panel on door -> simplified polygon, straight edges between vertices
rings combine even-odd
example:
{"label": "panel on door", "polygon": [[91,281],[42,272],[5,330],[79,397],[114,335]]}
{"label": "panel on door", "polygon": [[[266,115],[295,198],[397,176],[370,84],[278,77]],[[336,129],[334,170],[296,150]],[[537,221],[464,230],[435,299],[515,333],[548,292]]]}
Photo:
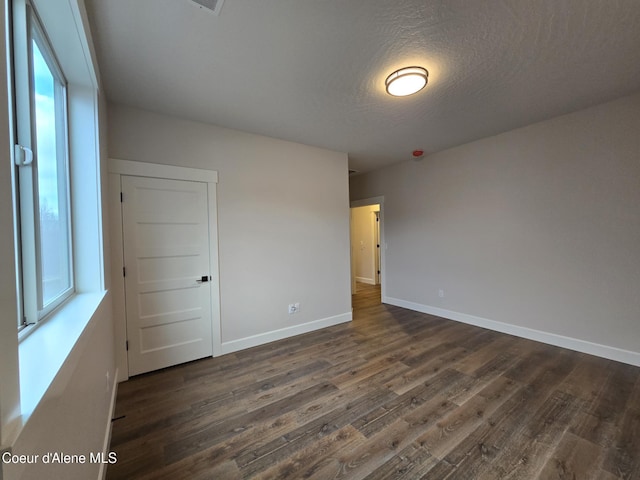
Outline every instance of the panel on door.
{"label": "panel on door", "polygon": [[129,375],[134,375],[205,357],[212,355],[211,289],[209,279],[209,237],[207,183],[129,176],[122,176],[123,201],[122,205],[125,281]]}

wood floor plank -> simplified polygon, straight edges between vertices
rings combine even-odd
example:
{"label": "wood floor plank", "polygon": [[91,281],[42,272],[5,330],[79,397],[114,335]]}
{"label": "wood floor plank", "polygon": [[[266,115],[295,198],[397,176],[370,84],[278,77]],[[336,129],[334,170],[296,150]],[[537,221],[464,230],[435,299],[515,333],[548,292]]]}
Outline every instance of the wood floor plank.
{"label": "wood floor plank", "polygon": [[429,429],[416,440],[419,444],[428,450],[434,457],[443,458],[457,445],[485,422],[487,417],[491,416],[499,406],[503,404],[520,386],[513,381],[504,377],[499,377],[459,408],[454,409],[437,422],[435,426]]}
{"label": "wood floor plank", "polygon": [[109,465],[107,469],[109,478],[124,479],[134,479],[141,478],[145,475],[156,470],[164,464],[164,453],[161,444],[155,443],[144,443],[140,442],[133,447],[127,448],[122,448],[118,446],[113,446],[112,449],[117,455],[117,463]]}
{"label": "wood floor plank", "polygon": [[398,480],[415,478],[419,471],[427,467],[427,469],[437,462],[424,448],[412,444],[402,450],[395,455],[388,461],[365,477],[366,480],[381,480],[393,478]]}
{"label": "wood floor plank", "polygon": [[337,368],[326,362],[320,361],[297,370],[304,372],[304,375],[287,376],[283,381],[277,382],[261,382],[247,387],[250,391],[233,392],[236,405],[250,412],[266,408],[271,404],[288,398],[320,383],[328,383],[326,373],[329,370],[342,370],[347,367]]}
{"label": "wood floor plank", "polygon": [[167,445],[165,452],[167,463],[174,462],[217,443],[228,439],[240,432],[253,427],[254,423],[265,417],[278,416],[294,408],[298,402],[304,403],[316,397],[325,395],[337,388],[329,383],[324,383],[306,389],[291,396],[270,404],[259,410],[233,416],[231,419],[209,425]]}
{"label": "wood floor plank", "polygon": [[452,388],[458,382],[465,378],[463,374],[454,370],[447,369],[428,381],[414,388],[371,411],[353,422],[354,427],[368,437],[384,428],[398,418],[405,418],[411,412],[444,390]]}
{"label": "wood floor plank", "polygon": [[[457,467],[453,475],[462,478],[477,478],[499,454],[506,447],[518,436],[535,412],[541,408],[544,402],[551,393],[548,388],[554,388],[568,373],[574,367],[570,363],[550,364],[540,360],[534,369],[526,368],[527,374],[524,378],[530,381],[518,390],[489,417],[487,422],[483,424],[463,440],[443,458],[449,463]],[[546,361],[551,362],[557,358],[552,357]]]}
{"label": "wood floor plank", "polygon": [[207,458],[206,455],[199,453],[189,458],[190,462],[178,462],[152,472],[140,477],[140,480],[210,480],[214,479],[235,480],[241,480],[242,478],[240,471],[234,461],[216,462]]}
{"label": "wood floor plank", "polygon": [[391,389],[398,394],[403,394],[436,375],[462,357],[466,350],[447,343],[443,343],[419,355],[423,361],[394,378],[385,384],[386,387]]}
{"label": "wood floor plank", "polygon": [[[271,442],[274,442],[303,425],[308,425],[313,421],[328,414],[341,405],[347,406],[353,398],[345,392],[337,391],[328,397],[318,397],[292,411],[286,413],[276,418],[266,417],[261,421],[255,423],[252,428],[237,432],[233,437],[227,441],[219,443],[202,451],[210,458],[219,462],[237,457],[244,452],[256,450],[264,447]],[[190,457],[186,457],[186,461],[181,463],[188,463]],[[363,390],[361,394],[365,394],[367,390]]]}
{"label": "wood floor plank", "polygon": [[635,408],[628,408],[623,418],[620,435],[615,439],[603,466],[604,470],[625,480],[640,479],[640,410]]}
{"label": "wood floor plank", "polygon": [[270,479],[277,480],[296,480],[302,478],[311,478],[315,472],[320,469],[322,461],[335,455],[342,449],[347,448],[363,436],[349,424],[314,443],[304,447],[277,463],[254,476],[254,478],[264,480]]}
{"label": "wood floor plank", "polygon": [[557,447],[573,416],[578,408],[578,400],[570,395],[560,391],[556,392],[548,397],[537,412],[526,421],[523,426],[512,435],[508,444],[504,445],[496,455],[491,465],[481,474],[475,477],[479,480],[491,480],[505,478],[523,480],[537,478],[540,472]]}
{"label": "wood floor plank", "polygon": [[[458,393],[450,399],[459,405],[463,405],[468,400],[472,398],[482,390],[496,378],[500,377],[507,370],[517,361],[517,357],[507,352],[500,352],[483,365],[472,371],[470,376],[476,381],[467,389]],[[457,363],[455,366],[457,371]],[[510,380],[505,377],[506,380]]]}
{"label": "wood floor plank", "polygon": [[501,335],[486,343],[479,348],[465,356],[456,362],[456,369],[464,373],[469,374],[496,357],[496,352],[505,353],[512,353],[516,359],[518,354],[511,352],[514,346],[520,339],[507,335]]}
{"label": "wood floor plank", "polygon": [[353,401],[330,412],[326,415],[310,422],[257,449],[244,452],[235,459],[245,476],[250,476],[262,470],[271,465],[280,461],[317,440],[330,434],[334,431],[339,430],[373,409],[378,404],[388,401],[394,394],[387,391],[380,391],[372,393],[366,393]]}
{"label": "wood floor plank", "polygon": [[432,466],[418,478],[421,480],[436,480],[454,478],[451,476],[455,475],[456,470],[455,466],[451,465],[445,460],[440,460],[439,462]]}
{"label": "wood floor plank", "polygon": [[328,478],[335,480],[359,480],[378,468],[397,454],[399,450],[404,448],[411,443],[409,435],[409,425],[401,419],[398,419],[382,431],[368,438],[362,436],[362,440],[353,444],[348,448],[341,450],[337,455],[320,462],[321,464],[309,478],[313,480],[324,480]]}
{"label": "wood floor plank", "polygon": [[572,424],[571,431],[582,438],[606,448],[610,446],[621,433],[622,418],[629,400],[635,404],[631,397],[638,376],[635,368],[627,366],[620,366],[614,369],[610,366],[605,379],[604,371],[599,374],[593,381],[600,380],[600,382],[592,384],[592,391],[586,395],[587,401]]}
{"label": "wood floor plank", "polygon": [[539,475],[539,478],[554,479],[564,479],[599,480],[601,477],[600,469],[603,459],[603,450],[597,445],[587,441],[567,431],[562,437],[556,449],[547,461]]}
{"label": "wood floor plank", "polygon": [[529,479],[590,479],[607,480],[640,479],[640,368],[634,367],[380,303],[380,286],[358,285],[352,322],[219,357],[200,360],[132,378],[119,386],[110,448],[117,454],[118,462],[107,467],[107,480],[281,479],[350,480],[393,478],[406,480]]}
{"label": "wood floor plank", "polygon": [[352,368],[340,375],[333,377],[330,381],[337,387],[343,389],[349,386],[360,382],[366,380],[375,375],[382,374],[386,376],[395,377],[410,369],[410,367],[400,362],[392,356],[387,356],[372,362],[367,362],[357,367]]}

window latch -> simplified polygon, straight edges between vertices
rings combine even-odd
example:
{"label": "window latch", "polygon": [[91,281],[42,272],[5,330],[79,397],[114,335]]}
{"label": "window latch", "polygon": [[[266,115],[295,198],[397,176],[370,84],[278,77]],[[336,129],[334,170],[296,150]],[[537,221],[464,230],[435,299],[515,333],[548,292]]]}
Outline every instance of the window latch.
{"label": "window latch", "polygon": [[31,149],[18,144],[14,145],[14,152],[15,164],[18,166],[23,166],[30,165],[33,160],[33,153]]}

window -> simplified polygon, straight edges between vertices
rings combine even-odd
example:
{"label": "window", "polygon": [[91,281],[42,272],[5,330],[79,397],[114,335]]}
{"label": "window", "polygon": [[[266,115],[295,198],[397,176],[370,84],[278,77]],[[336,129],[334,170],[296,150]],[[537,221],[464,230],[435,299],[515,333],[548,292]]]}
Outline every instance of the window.
{"label": "window", "polygon": [[93,337],[84,335],[91,320],[108,321],[108,312],[105,282],[102,188],[106,181],[101,175],[100,110],[104,102],[99,93],[99,84],[84,0],[9,0],[12,39],[10,105],[11,143],[17,145],[13,150],[14,167],[6,163],[3,168],[10,169],[12,184],[16,263],[16,284],[19,290],[17,312],[19,371],[17,381],[19,404],[10,403],[7,411],[20,412],[24,420],[34,412],[76,345],[82,344],[83,349]]}
{"label": "window", "polygon": [[39,249],[38,256],[39,310],[43,315],[54,308],[73,291],[69,211],[69,200],[67,154],[67,127],[65,82],[44,39],[41,29],[32,27],[33,34],[31,39],[32,57],[31,61],[33,84],[32,102],[35,115],[36,161],[37,180],[38,242]]}
{"label": "window", "polygon": [[[33,162],[24,161],[18,168],[20,218],[23,312],[18,322],[19,328],[39,322],[74,293],[72,254],[68,152],[67,84],[52,48],[33,8],[28,3],[22,6],[14,4],[14,25],[18,24],[14,31],[15,82],[18,144],[33,151]],[[23,22],[15,22],[16,18],[22,18]]]}

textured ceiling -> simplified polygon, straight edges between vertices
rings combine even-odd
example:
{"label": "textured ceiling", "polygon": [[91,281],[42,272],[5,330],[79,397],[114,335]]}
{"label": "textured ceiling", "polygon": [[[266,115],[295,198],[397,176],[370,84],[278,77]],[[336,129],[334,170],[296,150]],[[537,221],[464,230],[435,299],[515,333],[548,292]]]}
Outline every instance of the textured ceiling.
{"label": "textured ceiling", "polygon": [[[640,90],[640,0],[226,0],[219,17],[187,0],[87,0],[107,96],[112,101],[185,118],[349,153],[350,168],[364,171],[411,158],[411,150],[422,148],[427,154],[576,110]],[[399,67],[421,64],[430,71],[428,86],[417,95],[394,99],[384,92],[384,78]]]}

